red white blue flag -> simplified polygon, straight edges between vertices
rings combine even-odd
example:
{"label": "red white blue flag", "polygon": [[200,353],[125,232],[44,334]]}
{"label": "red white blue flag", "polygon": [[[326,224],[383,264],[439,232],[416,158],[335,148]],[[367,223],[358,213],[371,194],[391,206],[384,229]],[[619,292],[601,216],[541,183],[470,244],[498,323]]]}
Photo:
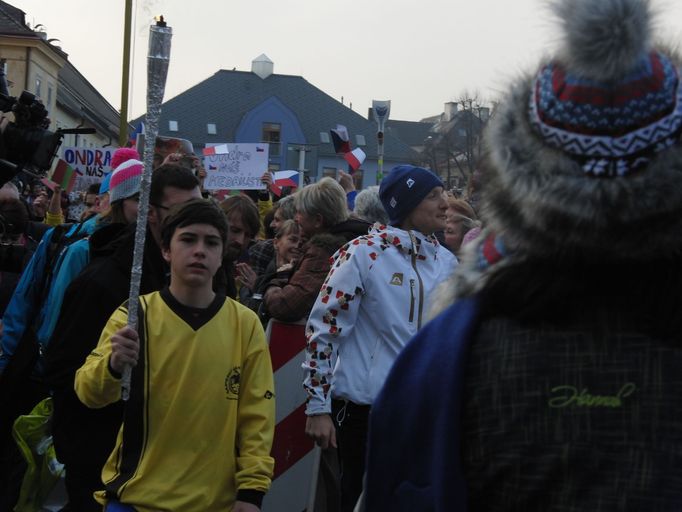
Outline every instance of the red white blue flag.
{"label": "red white blue flag", "polygon": [[207,147],[203,149],[203,155],[206,156],[212,155],[229,154],[228,144],[221,144],[215,146]]}
{"label": "red white blue flag", "polygon": [[348,131],[346,127],[342,125],[337,125],[335,129],[331,129],[330,131],[334,147],[337,154],[345,154],[351,151],[349,135]]}
{"label": "red white blue flag", "polygon": [[299,184],[299,172],[295,170],[287,170],[283,171],[278,171],[273,173],[273,182],[271,186],[271,191],[278,196],[280,197],[283,187],[287,187],[298,188]]}
{"label": "red white blue flag", "polygon": [[344,158],[348,163],[352,170],[355,171],[359,169],[364,161],[365,161],[366,155],[362,149],[357,148],[352,151],[344,154]]}

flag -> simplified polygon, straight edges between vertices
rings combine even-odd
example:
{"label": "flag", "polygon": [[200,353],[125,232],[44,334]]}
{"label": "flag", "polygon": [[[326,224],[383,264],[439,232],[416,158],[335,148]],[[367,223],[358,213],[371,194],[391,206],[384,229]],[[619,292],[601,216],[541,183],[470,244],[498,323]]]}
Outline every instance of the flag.
{"label": "flag", "polygon": [[345,154],[351,151],[350,147],[349,136],[348,131],[346,127],[342,125],[337,125],[336,129],[331,129],[330,131],[334,147],[337,154]]}
{"label": "flag", "polygon": [[348,153],[344,154],[344,158],[352,169],[354,171],[360,168],[363,162],[365,161],[366,155],[362,149],[358,148]]}
{"label": "flag", "polygon": [[51,176],[51,181],[58,185],[65,191],[70,194],[74,186],[77,175],[77,171],[68,164],[63,159],[59,159],[56,167]]}
{"label": "flag", "polygon": [[135,147],[136,145],[138,135],[144,134],[145,132],[145,128],[144,123],[140,121],[135,129],[131,135],[130,140],[129,138],[128,145],[130,147]]}
{"label": "flag", "polygon": [[299,184],[299,171],[293,170],[287,170],[283,171],[278,171],[273,173],[273,182],[270,188],[273,193],[278,196],[281,196],[282,187],[287,187],[298,188]]}
{"label": "flag", "polygon": [[215,155],[228,154],[229,150],[227,144],[221,144],[215,146],[207,147],[203,149],[203,155],[206,156]]}

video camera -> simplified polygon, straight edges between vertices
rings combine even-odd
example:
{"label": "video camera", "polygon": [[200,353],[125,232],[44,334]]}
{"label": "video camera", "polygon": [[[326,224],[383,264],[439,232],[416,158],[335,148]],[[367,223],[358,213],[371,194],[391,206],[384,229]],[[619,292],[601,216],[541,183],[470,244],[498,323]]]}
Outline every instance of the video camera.
{"label": "video camera", "polygon": [[0,110],[4,113],[13,112],[15,121],[5,124],[4,129],[0,127],[0,186],[9,181],[17,174],[22,171],[41,177],[51,168],[53,160],[62,141],[63,136],[67,134],[88,134],[95,133],[94,129],[89,128],[59,129],[55,132],[49,131],[50,120],[47,116],[48,112],[40,100],[28,91],[23,91],[18,99],[9,95],[8,85],[5,70],[5,59],[0,59]]}

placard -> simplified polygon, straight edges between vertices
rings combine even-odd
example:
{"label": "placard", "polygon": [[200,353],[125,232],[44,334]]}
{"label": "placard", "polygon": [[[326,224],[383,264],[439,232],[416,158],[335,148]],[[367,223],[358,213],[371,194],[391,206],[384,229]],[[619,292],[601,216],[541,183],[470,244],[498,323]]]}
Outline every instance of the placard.
{"label": "placard", "polygon": [[261,181],[261,177],[268,168],[269,145],[265,143],[230,143],[211,146],[204,149],[204,165],[207,175],[204,181],[204,189],[212,190],[239,189],[243,190],[264,189],[265,185]]}
{"label": "placard", "polygon": [[102,182],[106,173],[112,172],[111,163],[112,154],[116,151],[117,147],[95,148],[71,147],[65,147],[63,150],[63,160],[76,171],[76,178],[73,190],[80,191],[85,190],[92,184]]}

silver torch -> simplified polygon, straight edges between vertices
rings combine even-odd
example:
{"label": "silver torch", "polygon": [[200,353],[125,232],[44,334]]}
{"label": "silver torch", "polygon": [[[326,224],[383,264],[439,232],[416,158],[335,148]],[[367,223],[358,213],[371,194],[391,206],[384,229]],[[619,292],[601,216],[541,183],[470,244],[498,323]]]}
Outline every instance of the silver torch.
{"label": "silver torch", "polygon": [[[146,234],[147,218],[156,139],[158,134],[158,128],[165,88],[170,56],[172,29],[167,27],[162,15],[156,23],[150,27],[148,58],[147,85],[147,111],[145,123],[144,154],[144,170],[141,182],[138,211],[128,305],[128,325],[137,331],[139,298]],[[122,390],[121,396],[124,401],[128,400],[130,393],[132,367],[126,366],[123,373],[121,382]]]}

